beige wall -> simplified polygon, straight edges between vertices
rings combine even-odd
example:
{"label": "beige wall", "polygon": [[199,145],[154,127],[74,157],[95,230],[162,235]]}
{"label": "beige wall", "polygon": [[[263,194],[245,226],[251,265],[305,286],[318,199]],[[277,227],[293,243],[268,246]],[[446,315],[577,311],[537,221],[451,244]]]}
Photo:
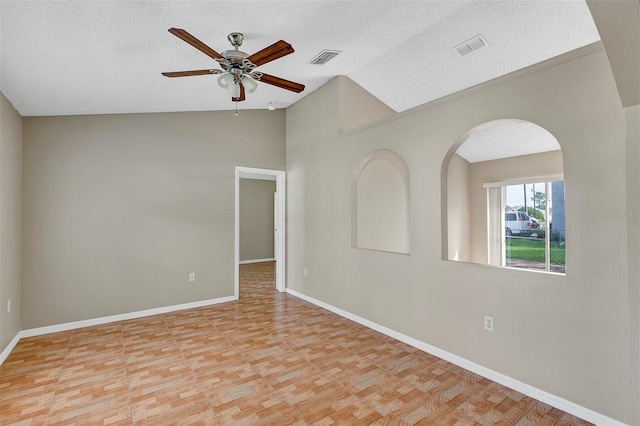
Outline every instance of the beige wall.
{"label": "beige wall", "polygon": [[[627,181],[627,211],[628,239],[629,278],[630,306],[630,320],[631,328],[630,332],[631,350],[631,357],[633,388],[629,398],[633,401],[640,401],[640,284],[640,262],[637,261],[640,257],[640,106],[626,108],[626,138],[627,142],[626,159]],[[638,407],[630,424],[640,424],[640,407]]]}
{"label": "beige wall", "polygon": [[470,198],[469,177],[470,165],[465,159],[455,153],[450,161],[447,173],[447,209],[448,259],[460,261],[471,261],[471,249],[472,245],[471,234],[471,217],[477,209],[471,209]]}
{"label": "beige wall", "polygon": [[[375,125],[340,135],[339,120],[334,111],[339,92],[332,82],[287,109],[288,229],[288,285],[293,289],[605,415],[630,423],[639,402],[630,400],[630,284],[627,263],[627,221],[605,216],[604,209],[626,207],[625,116],[605,53],[599,46],[592,46],[492,83],[416,108]],[[465,133],[484,122],[511,118],[527,120],[546,128],[558,139],[563,151],[567,230],[571,238],[571,249],[567,254],[567,276],[561,276],[442,260],[440,232],[442,161]],[[411,177],[411,256],[355,249],[350,246],[351,176],[359,158],[378,148],[391,148],[407,161]],[[494,316],[495,332],[483,332],[483,315]],[[308,268],[308,277],[303,276],[303,268]]]}
{"label": "beige wall", "polygon": [[240,179],[239,195],[240,199],[240,248],[240,261],[266,259],[274,258],[274,194],[276,190],[276,185],[275,181],[252,179]]}
{"label": "beige wall", "polygon": [[[4,95],[0,93],[0,352],[3,351],[20,330],[21,301],[20,274],[21,256],[20,252],[21,238],[21,215],[23,135],[23,120]],[[7,313],[7,303],[11,299],[11,313]]]}
{"label": "beige wall", "polygon": [[[24,329],[234,295],[234,166],[283,169],[285,165],[285,115],[283,111],[257,111],[243,111],[235,118],[232,111],[24,118],[24,163],[22,305],[22,325]],[[196,283],[188,283],[189,272],[196,272]]]}
{"label": "beige wall", "polygon": [[[586,2],[596,25],[603,44],[606,50],[610,65],[614,74],[620,98],[624,107],[637,106],[640,102],[640,0],[619,0],[615,1],[603,0],[587,0]],[[640,419],[636,422],[640,425]]]}
{"label": "beige wall", "polygon": [[[487,264],[488,260],[487,199],[487,190],[482,186],[486,183],[502,182],[515,179],[559,176],[563,175],[563,160],[561,151],[555,151],[536,154],[474,163],[470,164],[470,182],[469,187],[470,201],[473,211],[470,218],[471,224],[471,262]],[[568,244],[571,244],[572,235],[568,234]],[[570,195],[568,195],[567,204],[571,204]]]}
{"label": "beige wall", "polygon": [[[360,86],[344,76],[335,77],[338,81],[340,95],[339,98],[339,110],[340,130],[344,132],[355,129],[364,125],[395,115],[395,111],[369,93]],[[366,104],[366,108],[361,107]]]}

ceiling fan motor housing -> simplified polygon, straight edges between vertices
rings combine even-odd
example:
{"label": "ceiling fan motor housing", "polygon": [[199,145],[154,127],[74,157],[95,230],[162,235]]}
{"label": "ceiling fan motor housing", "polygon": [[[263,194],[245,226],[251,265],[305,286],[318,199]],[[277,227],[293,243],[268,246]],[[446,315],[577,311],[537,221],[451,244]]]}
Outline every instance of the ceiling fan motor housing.
{"label": "ceiling fan motor housing", "polygon": [[248,54],[242,51],[236,50],[226,50],[221,53],[222,56],[230,61],[235,60],[241,62],[243,58],[244,59],[248,58],[250,56]]}

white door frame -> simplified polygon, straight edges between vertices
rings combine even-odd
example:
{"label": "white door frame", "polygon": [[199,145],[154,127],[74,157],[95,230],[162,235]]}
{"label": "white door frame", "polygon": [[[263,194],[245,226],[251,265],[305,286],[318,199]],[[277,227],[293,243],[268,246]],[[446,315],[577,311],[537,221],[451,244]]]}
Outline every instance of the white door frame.
{"label": "white door frame", "polygon": [[277,213],[274,217],[274,226],[277,230],[275,245],[277,248],[274,253],[274,257],[276,261],[275,278],[276,276],[276,290],[284,292],[286,287],[285,276],[285,205],[286,186],[285,179],[285,171],[254,168],[235,166],[235,173],[235,271],[234,275],[235,285],[235,299],[239,299],[239,233],[240,229],[239,216],[240,212],[239,197],[239,192],[240,178],[246,178],[276,181],[276,198],[275,209]]}

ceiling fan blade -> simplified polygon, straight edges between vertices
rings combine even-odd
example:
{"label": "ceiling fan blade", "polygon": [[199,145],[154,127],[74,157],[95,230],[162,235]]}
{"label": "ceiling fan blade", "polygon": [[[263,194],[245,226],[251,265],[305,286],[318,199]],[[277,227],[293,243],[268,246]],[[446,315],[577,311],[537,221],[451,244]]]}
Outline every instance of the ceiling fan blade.
{"label": "ceiling fan blade", "polygon": [[240,95],[238,98],[232,97],[232,101],[234,102],[238,102],[246,100],[245,99],[245,89],[243,84],[241,83],[239,83],[240,89]]}
{"label": "ceiling fan blade", "polygon": [[206,69],[202,70],[181,71],[173,72],[164,72],[161,74],[167,77],[174,77],[195,76],[200,75],[215,74],[209,69]]}
{"label": "ceiling fan blade", "polygon": [[175,28],[170,28],[168,31],[179,38],[186,42],[207,55],[214,59],[222,58],[222,56],[217,52],[199,40],[183,29]]}
{"label": "ceiling fan blade", "polygon": [[257,66],[259,66],[294,52],[293,47],[288,43],[282,40],[281,40],[259,51],[248,57],[248,60],[255,64]]}
{"label": "ceiling fan blade", "polygon": [[281,88],[292,91],[298,93],[304,90],[305,86],[301,84],[297,83],[284,79],[263,73],[259,81]]}

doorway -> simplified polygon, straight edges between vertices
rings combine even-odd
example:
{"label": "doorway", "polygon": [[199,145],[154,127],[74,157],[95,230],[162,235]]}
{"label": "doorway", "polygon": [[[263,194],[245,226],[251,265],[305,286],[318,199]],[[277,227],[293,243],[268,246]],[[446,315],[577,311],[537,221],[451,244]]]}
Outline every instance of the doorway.
{"label": "doorway", "polygon": [[285,186],[285,171],[244,167],[236,166],[235,171],[235,264],[234,278],[235,282],[235,299],[239,299],[239,276],[240,254],[240,179],[276,180],[276,191],[274,197],[274,248],[275,270],[275,285],[277,291],[284,292],[286,287],[285,278]]}

